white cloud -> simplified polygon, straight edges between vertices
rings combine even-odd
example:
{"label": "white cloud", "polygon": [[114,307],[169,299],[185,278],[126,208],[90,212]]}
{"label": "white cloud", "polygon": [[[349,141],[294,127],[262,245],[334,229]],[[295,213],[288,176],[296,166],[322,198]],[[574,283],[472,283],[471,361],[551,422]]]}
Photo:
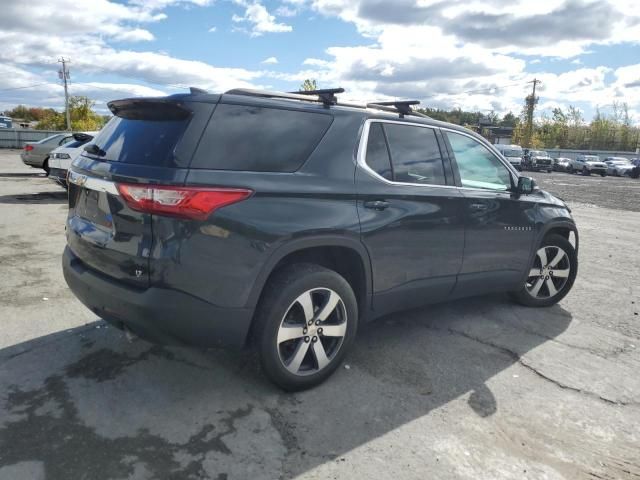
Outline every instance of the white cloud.
{"label": "white cloud", "polygon": [[243,16],[235,14],[232,17],[232,21],[238,23],[246,23],[250,25],[250,35],[254,37],[260,36],[266,33],[277,33],[290,32],[294,29],[289,25],[277,22],[275,16],[269,13],[267,9],[259,2],[247,3],[243,0],[236,0],[237,3],[245,7],[245,12]]}
{"label": "white cloud", "polygon": [[279,63],[277,58],[275,56],[271,56],[262,61],[261,63],[266,64],[277,64]]}
{"label": "white cloud", "polygon": [[209,34],[210,33],[213,33],[217,31],[217,27],[215,26],[213,26],[208,29]]}

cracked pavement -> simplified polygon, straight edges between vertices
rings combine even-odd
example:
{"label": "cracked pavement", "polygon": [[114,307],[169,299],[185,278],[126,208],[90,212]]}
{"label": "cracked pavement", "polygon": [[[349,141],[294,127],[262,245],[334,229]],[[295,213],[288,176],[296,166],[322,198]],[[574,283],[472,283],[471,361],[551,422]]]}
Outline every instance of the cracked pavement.
{"label": "cracked pavement", "polygon": [[0,480],[75,479],[323,479],[327,478],[472,479],[640,479],[640,329],[638,284],[640,280],[640,212],[573,203],[568,191],[563,196],[571,205],[581,234],[580,271],[574,289],[559,305],[548,309],[530,309],[513,304],[503,295],[474,298],[388,316],[362,331],[344,367],[321,387],[298,394],[284,394],[264,379],[252,353],[155,346],[140,340],[130,342],[83,307],[67,290],[60,269],[66,201],[64,192],[34,170],[22,166],[16,152],[0,151],[0,326]]}

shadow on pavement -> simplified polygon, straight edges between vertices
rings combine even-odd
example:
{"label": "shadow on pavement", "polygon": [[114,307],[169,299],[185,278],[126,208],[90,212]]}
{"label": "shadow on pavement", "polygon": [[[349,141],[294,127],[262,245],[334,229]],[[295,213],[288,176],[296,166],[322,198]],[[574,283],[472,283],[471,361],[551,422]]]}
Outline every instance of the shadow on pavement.
{"label": "shadow on pavement", "polygon": [[42,192],[30,194],[6,195],[0,197],[0,204],[63,204],[68,202],[67,191],[55,192]]}
{"label": "shadow on pavement", "polygon": [[22,178],[39,177],[46,178],[46,172],[42,171],[41,172],[21,173],[0,173],[0,178]]}
{"label": "shadow on pavement", "polygon": [[469,407],[480,417],[490,416],[500,408],[485,382],[517,362],[520,356],[562,333],[572,320],[570,314],[558,306],[546,309],[528,309],[510,304],[503,295],[470,299],[390,316],[363,327],[345,366],[319,388],[296,394],[285,394],[263,379],[253,354],[155,346],[140,340],[128,344],[122,333],[99,322],[0,350],[0,472],[12,478],[148,478],[292,478],[388,433],[467,393]]}

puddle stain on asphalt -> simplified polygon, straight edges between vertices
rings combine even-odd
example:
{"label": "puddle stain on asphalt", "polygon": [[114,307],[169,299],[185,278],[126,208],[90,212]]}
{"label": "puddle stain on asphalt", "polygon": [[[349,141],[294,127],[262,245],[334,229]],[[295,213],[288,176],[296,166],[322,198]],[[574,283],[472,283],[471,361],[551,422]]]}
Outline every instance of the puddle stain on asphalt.
{"label": "puddle stain on asphalt", "polygon": [[[40,388],[25,390],[16,385],[9,386],[4,396],[4,409],[9,418],[0,428],[0,467],[15,465],[36,459],[42,463],[46,478],[123,478],[133,474],[142,465],[155,478],[201,478],[206,473],[203,464],[212,452],[226,456],[232,454],[223,437],[236,433],[235,422],[251,415],[254,408],[250,405],[221,413],[222,417],[217,417],[217,425],[205,424],[184,443],[171,442],[144,429],[139,429],[135,435],[109,438],[98,435],[94,429],[84,424],[70,394],[65,378],[85,378],[99,383],[114,379],[129,367],[154,356],[172,360],[174,354],[159,346],[155,346],[135,356],[130,356],[107,349],[100,349],[67,366],[62,374],[54,374],[47,377]],[[224,478],[227,473],[217,473]]]}

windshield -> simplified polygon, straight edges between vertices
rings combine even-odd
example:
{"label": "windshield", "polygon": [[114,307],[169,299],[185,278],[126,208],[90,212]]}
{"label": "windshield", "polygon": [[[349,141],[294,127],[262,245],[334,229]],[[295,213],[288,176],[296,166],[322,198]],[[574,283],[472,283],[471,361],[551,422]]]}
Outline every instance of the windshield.
{"label": "windshield", "polygon": [[532,152],[531,150],[531,156],[547,157],[548,155],[546,151],[537,151],[533,150]]}
{"label": "windshield", "polygon": [[503,151],[503,155],[506,157],[521,157],[522,155],[522,149],[506,149],[504,150]]}

